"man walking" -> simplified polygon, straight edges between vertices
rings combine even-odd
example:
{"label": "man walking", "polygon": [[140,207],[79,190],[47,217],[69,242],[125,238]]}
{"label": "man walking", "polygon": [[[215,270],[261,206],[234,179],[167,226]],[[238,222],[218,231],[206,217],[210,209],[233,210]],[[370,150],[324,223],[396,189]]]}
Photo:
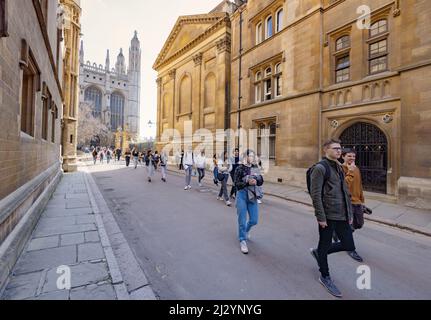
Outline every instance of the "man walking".
{"label": "man walking", "polygon": [[234,151],[234,155],[231,159],[232,166],[232,170],[230,173],[232,181],[232,188],[230,194],[230,198],[235,199],[236,197],[237,192],[235,184],[234,179],[235,172],[239,165],[243,162],[242,157],[240,157],[239,150],[237,147]]}
{"label": "man walking", "polygon": [[[362,180],[360,169],[356,165],[356,151],[352,149],[344,149],[343,152],[342,157],[344,161],[343,166],[345,176],[345,180],[348,186],[351,195],[351,199],[353,211],[353,221],[352,228],[353,226],[353,231],[361,229],[364,225],[364,219],[363,204],[365,203],[363,191]],[[363,262],[362,258],[356,251],[348,252],[349,256],[356,261]]]}
{"label": "man walking", "polygon": [[[311,254],[316,260],[320,269],[321,274],[319,281],[330,293],[336,297],[342,297],[341,293],[332,280],[330,276],[327,258],[329,254],[345,251],[355,251],[355,246],[353,238],[351,226],[352,222],[352,209],[348,187],[345,181],[344,172],[341,165],[338,161],[342,152],[340,141],[331,139],[324,144],[325,158],[310,169],[310,194],[312,199],[319,228],[319,243],[317,249],[311,249]],[[334,231],[342,242],[332,243],[332,237]]]}
{"label": "man walking", "polygon": [[192,149],[192,146],[189,146],[187,151],[184,155],[182,159],[183,165],[185,171],[186,177],[185,176],[186,184],[184,190],[189,190],[192,188],[191,185],[191,180],[193,167],[195,163],[194,156]]}

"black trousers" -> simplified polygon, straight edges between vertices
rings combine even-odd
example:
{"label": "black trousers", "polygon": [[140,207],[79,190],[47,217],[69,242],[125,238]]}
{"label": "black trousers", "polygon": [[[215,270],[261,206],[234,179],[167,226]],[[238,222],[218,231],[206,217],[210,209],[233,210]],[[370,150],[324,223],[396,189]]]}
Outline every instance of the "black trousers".
{"label": "black trousers", "polygon": [[[327,220],[328,227],[322,228],[319,224],[319,236],[320,236],[318,248],[318,255],[319,261],[320,271],[323,277],[329,276],[328,255],[339,252],[346,251],[350,252],[356,250],[353,237],[352,229],[350,225],[347,221],[339,221]],[[334,231],[340,240],[340,242],[334,243],[332,241]]]}
{"label": "black trousers", "polygon": [[126,162],[126,166],[129,167],[130,163],[130,157],[125,157]]}
{"label": "black trousers", "polygon": [[231,172],[230,174],[232,181],[232,188],[230,193],[230,197],[235,196],[236,198],[237,190],[235,184],[234,177],[234,173]]}

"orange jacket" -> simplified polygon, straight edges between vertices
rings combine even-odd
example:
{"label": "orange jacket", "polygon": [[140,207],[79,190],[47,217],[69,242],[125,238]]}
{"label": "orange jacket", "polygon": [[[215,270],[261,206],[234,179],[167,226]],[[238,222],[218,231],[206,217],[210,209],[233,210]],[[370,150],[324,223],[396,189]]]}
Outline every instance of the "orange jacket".
{"label": "orange jacket", "polygon": [[351,194],[351,200],[354,205],[364,204],[365,201],[364,198],[362,183],[362,179],[360,170],[357,166],[356,168],[353,172],[349,171],[349,170],[346,164],[342,165],[345,175],[345,180],[349,188],[349,190]]}

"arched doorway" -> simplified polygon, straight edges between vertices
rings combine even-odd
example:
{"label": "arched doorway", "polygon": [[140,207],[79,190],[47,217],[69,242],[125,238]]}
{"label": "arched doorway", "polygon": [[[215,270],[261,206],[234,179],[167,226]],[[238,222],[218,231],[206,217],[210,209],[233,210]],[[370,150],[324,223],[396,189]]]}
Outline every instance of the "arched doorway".
{"label": "arched doorway", "polygon": [[385,134],[376,126],[369,123],[362,122],[358,122],[345,130],[340,137],[343,147],[356,149],[357,157],[356,164],[360,167],[362,176],[364,189],[367,191],[387,194],[387,180],[388,158],[388,142]]}

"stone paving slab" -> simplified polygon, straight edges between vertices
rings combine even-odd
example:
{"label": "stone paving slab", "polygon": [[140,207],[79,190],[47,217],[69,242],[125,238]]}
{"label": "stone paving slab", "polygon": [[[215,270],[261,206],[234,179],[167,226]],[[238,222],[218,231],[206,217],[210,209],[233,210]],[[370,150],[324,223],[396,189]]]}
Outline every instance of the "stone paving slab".
{"label": "stone paving slab", "polygon": [[85,242],[84,235],[84,233],[76,233],[74,234],[67,234],[61,235],[61,246],[65,246],[82,244]]}
{"label": "stone paving slab", "polygon": [[85,232],[85,242],[100,242],[100,238],[98,232],[93,231],[91,232]]}
{"label": "stone paving slab", "polygon": [[37,227],[34,236],[37,237],[45,237],[55,235],[75,233],[91,231],[97,231],[95,224],[75,225],[64,225],[58,224],[60,225],[46,226]]}
{"label": "stone paving slab", "polygon": [[90,285],[86,287],[82,288],[76,289],[71,290],[70,295],[70,300],[116,300],[116,296],[115,291],[113,285],[109,284],[105,284],[103,285]]}
{"label": "stone paving slab", "polygon": [[27,247],[27,251],[36,251],[45,249],[49,249],[58,247],[60,243],[58,234],[57,236],[53,236],[41,238],[36,238],[32,240],[31,241],[28,248]]}
{"label": "stone paving slab", "polygon": [[[102,262],[98,263],[84,263],[75,265],[70,267],[71,271],[71,288],[77,288],[85,286],[92,284],[96,284],[110,279],[108,268],[106,262]],[[47,273],[42,292],[45,293],[56,291],[58,290],[57,285],[58,276],[56,268],[52,268]]]}
{"label": "stone paving slab", "polygon": [[32,297],[36,296],[37,291],[38,287],[42,274],[42,272],[36,272],[32,273],[16,276],[12,278],[8,285],[4,295],[1,299],[8,300],[21,300]]}
{"label": "stone paving slab", "polygon": [[70,265],[76,263],[77,259],[77,255],[76,246],[70,246],[68,247],[62,247],[29,252],[26,252],[19,260],[14,270],[14,274],[16,275],[38,271],[51,268],[56,268],[63,265]]}
{"label": "stone paving slab", "polygon": [[78,245],[78,261],[81,262],[102,259],[105,257],[103,249],[101,244],[99,243],[86,243],[84,244]]}

